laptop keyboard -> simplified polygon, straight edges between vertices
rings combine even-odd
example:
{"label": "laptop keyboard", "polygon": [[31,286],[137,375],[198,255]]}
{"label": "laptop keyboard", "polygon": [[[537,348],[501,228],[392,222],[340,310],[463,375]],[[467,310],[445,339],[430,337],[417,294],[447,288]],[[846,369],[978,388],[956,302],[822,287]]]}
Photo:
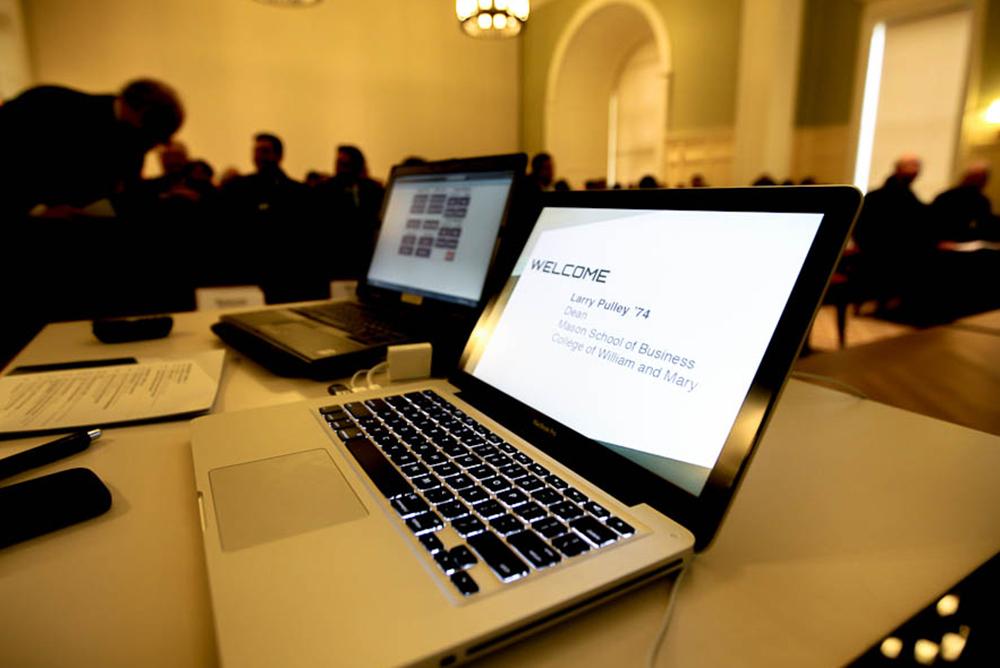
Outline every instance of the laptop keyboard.
{"label": "laptop keyboard", "polygon": [[383,320],[382,316],[355,302],[337,302],[293,309],[296,313],[348,332],[350,337],[367,344],[380,344],[402,340],[408,337]]}
{"label": "laptop keyboard", "polygon": [[[319,409],[321,413],[395,511],[462,595],[472,596],[481,589],[467,570],[482,560],[501,582],[510,582],[635,534],[634,528],[617,517],[434,392],[425,390]],[[447,546],[440,536],[447,525],[451,527]]]}

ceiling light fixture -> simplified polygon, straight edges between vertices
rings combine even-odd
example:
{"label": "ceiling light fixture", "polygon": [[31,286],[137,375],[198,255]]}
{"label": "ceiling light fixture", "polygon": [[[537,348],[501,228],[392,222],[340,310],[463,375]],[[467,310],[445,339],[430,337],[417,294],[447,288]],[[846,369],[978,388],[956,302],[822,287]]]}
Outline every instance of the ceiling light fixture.
{"label": "ceiling light fixture", "polygon": [[456,15],[464,32],[468,35],[474,37],[492,38],[511,37],[519,34],[530,13],[529,0],[456,0]]}
{"label": "ceiling light fixture", "polygon": [[310,7],[319,4],[323,0],[256,0],[260,3],[265,4],[283,7]]}

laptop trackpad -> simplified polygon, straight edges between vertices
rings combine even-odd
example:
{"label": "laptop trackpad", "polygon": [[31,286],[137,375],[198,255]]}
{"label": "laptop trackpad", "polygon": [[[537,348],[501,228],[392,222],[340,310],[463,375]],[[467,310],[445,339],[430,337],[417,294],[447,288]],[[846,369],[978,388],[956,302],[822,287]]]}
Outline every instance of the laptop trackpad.
{"label": "laptop trackpad", "polygon": [[241,549],[348,521],[365,517],[368,513],[326,450],[316,449],[210,470],[209,475],[222,547],[225,551]]}

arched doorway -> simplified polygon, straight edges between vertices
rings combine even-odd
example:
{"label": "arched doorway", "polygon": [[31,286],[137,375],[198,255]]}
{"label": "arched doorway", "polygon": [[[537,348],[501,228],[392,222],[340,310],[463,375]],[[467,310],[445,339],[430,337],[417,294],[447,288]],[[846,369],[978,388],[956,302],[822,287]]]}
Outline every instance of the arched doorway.
{"label": "arched doorway", "polygon": [[670,63],[669,39],[661,16],[648,0],[593,0],[582,6],[568,23],[557,43],[548,73],[545,115],[545,146],[555,158],[558,176],[569,180],[574,187],[581,187],[587,180],[603,178],[627,183],[638,179],[632,172],[651,170],[658,179],[663,179]]}

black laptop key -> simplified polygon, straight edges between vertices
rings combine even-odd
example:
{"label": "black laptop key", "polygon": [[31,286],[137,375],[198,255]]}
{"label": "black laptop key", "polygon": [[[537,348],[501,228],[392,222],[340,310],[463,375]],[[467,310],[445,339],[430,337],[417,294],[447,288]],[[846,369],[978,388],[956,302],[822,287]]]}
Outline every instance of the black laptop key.
{"label": "black laptop key", "polygon": [[409,464],[414,464],[418,462],[414,455],[404,448],[390,453],[390,458],[393,462],[402,467]]}
{"label": "black laptop key", "polygon": [[435,450],[436,451],[422,453],[420,456],[424,463],[429,466],[435,466],[448,462],[447,458],[439,451]]}
{"label": "black laptop key", "polygon": [[569,523],[572,528],[583,535],[591,542],[599,547],[609,544],[617,540],[618,536],[616,533],[592,517],[588,516],[584,516]]}
{"label": "black laptop key", "polygon": [[432,390],[427,390],[421,391],[425,398],[434,402],[434,403],[441,404],[446,403],[442,397]]}
{"label": "black laptop key", "polygon": [[474,503],[473,509],[481,518],[490,519],[502,515],[506,513],[506,508],[500,503],[493,499],[487,499],[483,501]]}
{"label": "black laptop key", "polygon": [[433,554],[434,559],[446,575],[451,575],[460,569],[451,557],[450,553],[442,550]]}
{"label": "black laptop key", "polygon": [[452,500],[438,505],[437,509],[440,514],[450,521],[469,514],[468,508],[462,503],[458,501]]}
{"label": "black laptop key", "polygon": [[400,515],[405,518],[428,511],[429,507],[425,501],[419,495],[412,493],[403,494],[391,500],[391,505]]}
{"label": "black laptop key", "polygon": [[571,532],[552,539],[552,545],[567,557],[573,557],[586,552],[590,549],[589,544],[576,534]]}
{"label": "black laptop key", "polygon": [[456,465],[450,462],[446,462],[434,467],[435,473],[443,478],[446,478],[457,474],[461,471]]}
{"label": "black laptop key", "polygon": [[347,429],[342,429],[337,432],[337,436],[343,441],[362,436],[363,432],[359,429],[355,427],[352,427]]}
{"label": "black laptop key", "polygon": [[513,464],[513,460],[506,455],[498,453],[496,454],[490,455],[484,458],[487,463],[497,468],[508,466]]}
{"label": "black laptop key", "polygon": [[455,463],[464,468],[472,468],[482,464],[482,460],[477,456],[469,454],[454,458]]}
{"label": "black laptop key", "polygon": [[371,411],[360,402],[353,402],[344,405],[344,409],[352,416],[356,418],[360,418],[367,417],[372,415]]}
{"label": "black laptop key", "polygon": [[480,557],[497,575],[503,581],[508,582],[527,575],[529,571],[528,565],[509,548],[504,542],[491,532],[483,532],[468,538],[469,545],[478,553]]}
{"label": "black laptop key", "polygon": [[422,491],[427,491],[439,487],[441,484],[440,480],[435,476],[431,475],[425,475],[412,479],[413,486]]}
{"label": "black laptop key", "polygon": [[482,486],[490,492],[497,493],[507,490],[511,488],[511,483],[506,478],[500,477],[496,477],[483,481]]}
{"label": "black laptop key", "polygon": [[524,524],[513,516],[508,513],[499,517],[494,518],[490,520],[490,524],[491,528],[502,535],[506,535],[520,531],[524,528]]}
{"label": "black laptop key", "polygon": [[401,470],[404,475],[411,478],[426,476],[429,474],[429,469],[425,466],[419,463],[415,463],[402,466]]}
{"label": "black laptop key", "polygon": [[571,500],[577,503],[584,503],[590,500],[586,496],[579,491],[574,488],[568,488],[563,491],[564,495]]}
{"label": "black laptop key", "polygon": [[464,545],[459,545],[449,550],[449,555],[458,568],[463,569],[467,569],[479,562],[475,555]]}
{"label": "black laptop key", "polygon": [[417,536],[425,533],[438,530],[443,527],[443,523],[440,517],[432,511],[411,517],[405,521],[407,525]]}
{"label": "black laptop key", "polygon": [[516,464],[500,468],[500,473],[510,479],[515,480],[528,475],[528,471],[523,467]]}
{"label": "black laptop key", "polygon": [[446,503],[455,499],[454,494],[449,490],[443,487],[437,487],[424,492],[425,499],[431,503],[436,504]]}
{"label": "black laptop key", "polygon": [[344,412],[343,406],[337,405],[330,405],[332,406],[321,407],[319,410],[320,414],[326,416],[339,414]]}
{"label": "black laptop key", "polygon": [[539,520],[547,515],[545,509],[538,504],[532,501],[518,506],[514,508],[514,512],[528,522],[534,522]]}
{"label": "black laptop key", "polygon": [[412,446],[411,450],[422,457],[427,454],[436,453],[441,451],[433,444],[426,441],[423,441]]}
{"label": "black laptop key", "polygon": [[446,444],[438,443],[447,454],[452,457],[459,457],[466,454],[470,454],[468,448],[456,442],[452,439],[451,443]]}
{"label": "black laptop key", "polygon": [[522,489],[528,492],[532,492],[542,488],[546,485],[541,479],[536,476],[530,474],[516,480],[515,479],[515,484]]}
{"label": "black laptop key", "polygon": [[445,478],[445,482],[454,490],[458,491],[467,487],[473,486],[474,482],[470,477],[463,474],[459,474]]}
{"label": "black laptop key", "polygon": [[610,512],[600,505],[593,501],[589,501],[582,504],[584,509],[589,513],[601,519],[606,518],[610,516]]}
{"label": "black laptop key", "polygon": [[511,489],[497,494],[496,496],[498,499],[509,507],[515,507],[528,501],[528,497],[524,493],[519,490]]}
{"label": "black laptop key", "polygon": [[345,446],[382,494],[387,498],[391,499],[412,491],[411,485],[395,468],[376,446],[365,438],[356,438],[345,441]]}
{"label": "black laptop key", "polygon": [[394,411],[383,399],[371,399],[364,402],[365,405],[373,412],[379,415],[383,415],[392,414]]}
{"label": "black laptop key", "polygon": [[550,485],[555,488],[561,490],[568,488],[568,483],[557,476],[553,474],[545,477],[545,481]]}
{"label": "black laptop key", "polygon": [[555,504],[549,508],[550,510],[561,518],[568,521],[578,518],[584,515],[583,510],[578,506],[568,501],[564,501]]}
{"label": "black laptop key", "polygon": [[463,538],[468,538],[486,530],[485,524],[478,518],[470,515],[465,517],[458,518],[452,522],[452,526]]}
{"label": "black laptop key", "polygon": [[467,572],[460,570],[451,575],[450,578],[453,583],[459,591],[459,592],[465,596],[469,596],[478,592],[479,588],[472,577]]}
{"label": "black laptop key", "polygon": [[469,469],[468,473],[476,479],[481,481],[496,476],[496,471],[488,466],[483,465]]}
{"label": "black laptop key", "polygon": [[517,452],[512,455],[513,458],[521,464],[526,465],[533,463],[531,459],[523,453]]}
{"label": "black laptop key", "polygon": [[512,545],[537,568],[542,568],[553,565],[562,560],[559,554],[533,532],[529,529],[522,532],[513,534],[507,537],[507,541]]}
{"label": "black laptop key", "polygon": [[327,420],[331,427],[337,430],[348,429],[354,427],[354,421],[344,415],[338,419],[331,420],[332,416],[327,416]]}
{"label": "black laptop key", "polygon": [[486,444],[483,444],[475,446],[470,445],[474,452],[481,457],[485,458],[489,456],[500,454],[498,449],[494,446]]}
{"label": "black laptop key", "polygon": [[533,463],[527,466],[530,471],[536,475],[544,478],[545,476],[549,475],[549,471],[537,463]]}
{"label": "black laptop key", "polygon": [[630,536],[635,533],[635,529],[623,520],[616,517],[609,517],[605,522],[605,524],[613,529],[622,536]]}
{"label": "black laptop key", "polygon": [[537,501],[547,506],[550,506],[563,500],[563,496],[548,486],[532,492],[532,497]]}
{"label": "black laptop key", "polygon": [[497,434],[492,434],[487,437],[487,441],[496,445],[499,449],[508,454],[513,454],[518,452],[517,448],[511,444],[502,440]]}
{"label": "black laptop key", "polygon": [[480,487],[475,485],[463,489],[459,491],[459,496],[468,502],[474,504],[482,502],[489,499],[490,497],[488,493]]}
{"label": "black laptop key", "polygon": [[536,522],[532,525],[533,529],[548,539],[552,539],[568,532],[570,530],[561,522],[553,517],[547,517]]}
{"label": "black laptop key", "polygon": [[423,546],[432,554],[434,554],[444,549],[444,545],[435,533],[426,533],[418,537],[418,539]]}
{"label": "black laptop key", "polygon": [[384,398],[384,400],[395,408],[404,407],[410,404],[402,395],[393,395]]}

